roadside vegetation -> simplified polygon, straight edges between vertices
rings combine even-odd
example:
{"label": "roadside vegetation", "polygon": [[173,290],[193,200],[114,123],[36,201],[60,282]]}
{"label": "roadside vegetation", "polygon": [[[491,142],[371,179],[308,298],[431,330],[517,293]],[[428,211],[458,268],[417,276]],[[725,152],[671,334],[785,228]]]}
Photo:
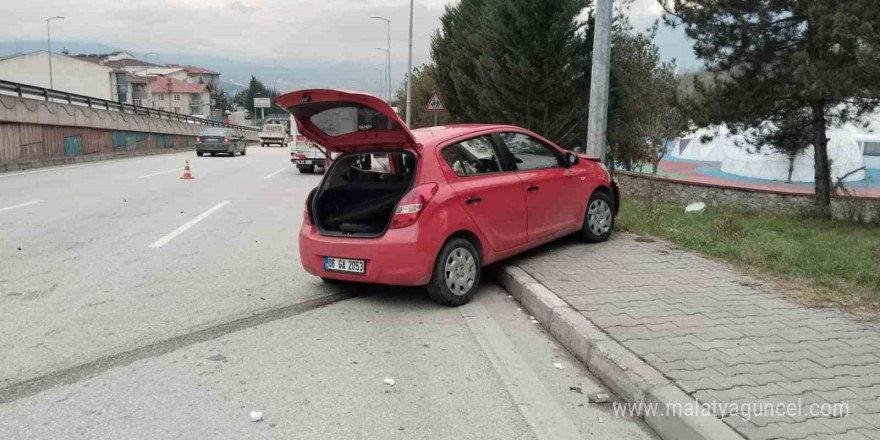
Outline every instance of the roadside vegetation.
{"label": "roadside vegetation", "polygon": [[695,250],[737,265],[756,275],[770,275],[810,305],[823,306],[840,306],[856,312],[867,312],[873,314],[880,312],[880,227],[807,216],[790,216],[707,207],[706,211],[700,214],[685,214],[683,207],[656,203],[649,207],[637,199],[624,200],[616,228],[639,234],[646,234],[664,238],[684,248]]}

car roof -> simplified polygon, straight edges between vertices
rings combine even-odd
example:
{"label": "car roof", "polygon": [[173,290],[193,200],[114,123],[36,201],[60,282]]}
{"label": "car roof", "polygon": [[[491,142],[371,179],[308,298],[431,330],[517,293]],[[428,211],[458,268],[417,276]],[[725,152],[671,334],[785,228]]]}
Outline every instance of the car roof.
{"label": "car roof", "polygon": [[416,141],[426,147],[434,147],[448,140],[471,134],[488,131],[498,131],[508,129],[522,130],[521,128],[508,125],[486,124],[456,124],[450,125],[423,128],[412,130],[413,135]]}

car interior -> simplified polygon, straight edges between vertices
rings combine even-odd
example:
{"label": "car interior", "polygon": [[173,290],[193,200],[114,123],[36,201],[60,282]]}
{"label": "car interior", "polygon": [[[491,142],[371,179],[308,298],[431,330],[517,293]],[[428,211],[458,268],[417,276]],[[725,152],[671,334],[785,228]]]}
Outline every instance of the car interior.
{"label": "car interior", "polygon": [[398,202],[410,189],[414,180],[417,160],[413,154],[401,152],[393,153],[350,154],[339,157],[329,171],[313,202],[316,224],[322,233],[343,235],[366,236],[378,236],[386,231]]}

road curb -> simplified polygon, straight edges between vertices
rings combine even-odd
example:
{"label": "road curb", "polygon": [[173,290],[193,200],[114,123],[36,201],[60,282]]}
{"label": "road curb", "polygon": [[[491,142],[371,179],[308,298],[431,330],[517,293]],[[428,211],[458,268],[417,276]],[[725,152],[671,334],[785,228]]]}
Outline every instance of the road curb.
{"label": "road curb", "polygon": [[513,265],[503,265],[495,269],[494,276],[498,283],[523,305],[540,323],[599,379],[626,402],[636,404],[659,404],[658,413],[652,416],[642,416],[643,420],[664,440],[744,440],[739,434],[721,420],[711,415],[687,414],[681,410],[671,415],[659,413],[670,406],[681,408],[694,404],[694,400],[662,374],[622,345],[615,341],[557,295],[521,268]]}

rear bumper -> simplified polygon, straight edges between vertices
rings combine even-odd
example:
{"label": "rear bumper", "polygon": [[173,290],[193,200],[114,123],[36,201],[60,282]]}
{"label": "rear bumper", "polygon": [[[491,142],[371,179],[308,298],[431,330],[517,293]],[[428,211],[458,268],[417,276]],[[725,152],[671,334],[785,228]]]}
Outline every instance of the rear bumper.
{"label": "rear bumper", "polygon": [[[405,286],[425,285],[430,281],[435,257],[433,253],[416,244],[419,240],[420,229],[418,224],[405,228],[388,230],[383,236],[373,239],[324,236],[319,234],[316,227],[303,224],[299,237],[299,247],[301,261],[306,271],[315,276],[348,281]],[[365,274],[361,275],[325,271],[323,265],[325,256],[352,259],[360,259],[365,261]]]}
{"label": "rear bumper", "polygon": [[231,151],[234,147],[232,143],[224,144],[202,143],[200,144],[196,144],[196,150],[204,152],[227,152]]}
{"label": "rear bumper", "polygon": [[283,144],[285,143],[285,139],[283,138],[260,138],[260,142],[264,144]]}
{"label": "rear bumper", "polygon": [[312,166],[323,167],[325,166],[325,158],[317,159],[299,159],[291,158],[291,163],[300,167],[308,167]]}

